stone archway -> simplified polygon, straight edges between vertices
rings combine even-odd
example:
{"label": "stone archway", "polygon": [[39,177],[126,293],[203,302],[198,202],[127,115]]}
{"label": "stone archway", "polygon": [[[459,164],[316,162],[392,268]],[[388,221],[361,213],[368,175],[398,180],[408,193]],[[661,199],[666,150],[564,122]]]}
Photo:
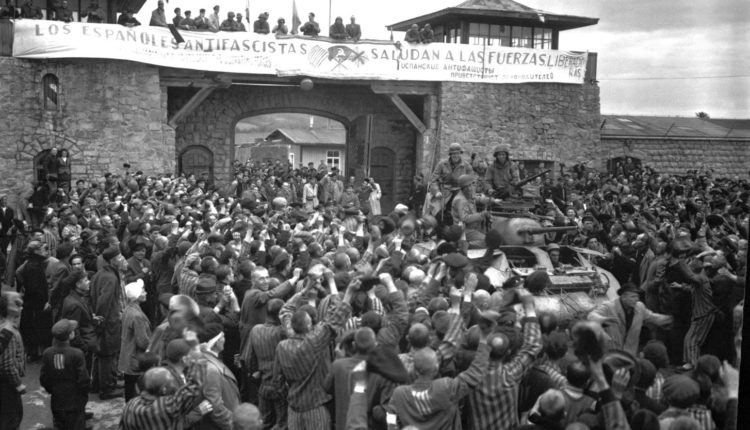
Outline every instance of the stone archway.
{"label": "stone archway", "polygon": [[[214,176],[217,185],[226,185],[232,179],[235,146],[234,135],[236,124],[241,120],[251,116],[279,112],[312,114],[327,117],[340,122],[348,129],[356,119],[369,115],[373,117],[370,148],[387,147],[392,150],[398,163],[396,174],[394,194],[398,201],[405,201],[408,197],[416,162],[416,132],[411,124],[387,97],[373,92],[367,85],[320,84],[308,92],[294,87],[234,86],[213,91],[202,103],[176,123],[176,153],[180,153],[190,146],[201,145],[213,152]],[[169,89],[170,114],[186,103],[195,94],[195,90],[174,87]]]}

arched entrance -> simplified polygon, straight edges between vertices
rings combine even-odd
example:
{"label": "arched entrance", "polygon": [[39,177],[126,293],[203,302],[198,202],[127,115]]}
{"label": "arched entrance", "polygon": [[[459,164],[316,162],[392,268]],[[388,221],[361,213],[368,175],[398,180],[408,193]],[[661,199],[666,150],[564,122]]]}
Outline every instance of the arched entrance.
{"label": "arched entrance", "polygon": [[214,170],[213,153],[206,147],[199,145],[192,145],[184,149],[179,156],[179,173],[187,175],[194,174],[198,178],[203,178],[212,183],[214,179]]}
{"label": "arched entrance", "polygon": [[382,212],[386,214],[393,210],[395,202],[394,198],[395,196],[394,188],[395,184],[395,164],[396,160],[394,151],[386,147],[376,147],[371,149],[370,158],[370,175],[380,186],[382,194],[381,201]]}
{"label": "arched entrance", "polygon": [[[69,151],[64,148],[59,150],[58,157],[63,150],[67,156],[67,163],[58,162],[57,171],[58,169],[57,178],[54,182],[56,185],[67,192],[71,189],[71,172],[70,168],[71,162]],[[48,156],[50,152],[50,149],[43,149],[35,155],[33,160],[34,172],[34,181],[37,183],[48,183],[47,173],[47,169],[45,165]]]}

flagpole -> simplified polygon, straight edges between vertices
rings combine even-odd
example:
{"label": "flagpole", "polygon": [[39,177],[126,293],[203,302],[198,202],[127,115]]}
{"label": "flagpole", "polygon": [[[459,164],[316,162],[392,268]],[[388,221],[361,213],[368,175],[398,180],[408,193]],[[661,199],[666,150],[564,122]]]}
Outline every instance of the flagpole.
{"label": "flagpole", "polygon": [[329,0],[328,23],[329,27],[329,29],[332,24],[331,18],[332,4],[332,0]]}

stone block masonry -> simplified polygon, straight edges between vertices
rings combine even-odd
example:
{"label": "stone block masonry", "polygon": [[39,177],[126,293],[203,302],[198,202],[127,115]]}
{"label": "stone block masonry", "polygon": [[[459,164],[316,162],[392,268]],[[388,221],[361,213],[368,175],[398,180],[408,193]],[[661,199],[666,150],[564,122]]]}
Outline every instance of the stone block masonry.
{"label": "stone block masonry", "polygon": [[620,157],[631,157],[639,159],[645,165],[651,166],[656,171],[661,173],[682,175],[688,170],[698,169],[703,164],[712,169],[717,177],[731,177],[738,176],[742,178],[747,178],[750,167],[750,139],[688,139],[676,137],[660,138],[631,138],[627,139],[610,137],[602,137],[601,149],[597,157],[604,160]]}
{"label": "stone block masonry", "polygon": [[447,158],[447,146],[452,142],[462,143],[467,158],[472,152],[481,157],[491,158],[494,146],[503,143],[511,145],[511,158],[516,159],[549,161],[569,165],[591,159],[598,148],[600,140],[600,125],[599,86],[592,84],[576,85],[540,83],[510,84],[488,84],[443,82],[441,86],[439,124],[440,146],[439,159]]}
{"label": "stone block masonry", "polygon": [[[57,146],[70,152],[73,177],[95,180],[108,171],[121,172],[123,162],[129,162],[135,170],[158,173],[173,172],[175,160],[174,132],[167,124],[167,89],[160,86],[158,68],[133,62],[88,60],[25,60],[0,56],[0,136],[0,170],[3,174],[0,190],[9,193],[9,201],[20,193],[30,195],[34,175],[34,157],[44,150]],[[58,77],[57,106],[45,110],[42,77],[51,73]]]}

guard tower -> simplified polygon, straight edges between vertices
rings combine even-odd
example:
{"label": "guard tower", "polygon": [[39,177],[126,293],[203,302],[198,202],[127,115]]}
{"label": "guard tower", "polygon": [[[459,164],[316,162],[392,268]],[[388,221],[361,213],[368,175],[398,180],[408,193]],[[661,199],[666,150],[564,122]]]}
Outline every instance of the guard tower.
{"label": "guard tower", "polygon": [[415,23],[421,28],[428,22],[434,30],[435,42],[542,49],[558,49],[559,31],[568,30],[598,24],[598,18],[594,18],[557,14],[531,8],[511,0],[467,0],[461,4],[387,26],[390,31],[407,31]]}

